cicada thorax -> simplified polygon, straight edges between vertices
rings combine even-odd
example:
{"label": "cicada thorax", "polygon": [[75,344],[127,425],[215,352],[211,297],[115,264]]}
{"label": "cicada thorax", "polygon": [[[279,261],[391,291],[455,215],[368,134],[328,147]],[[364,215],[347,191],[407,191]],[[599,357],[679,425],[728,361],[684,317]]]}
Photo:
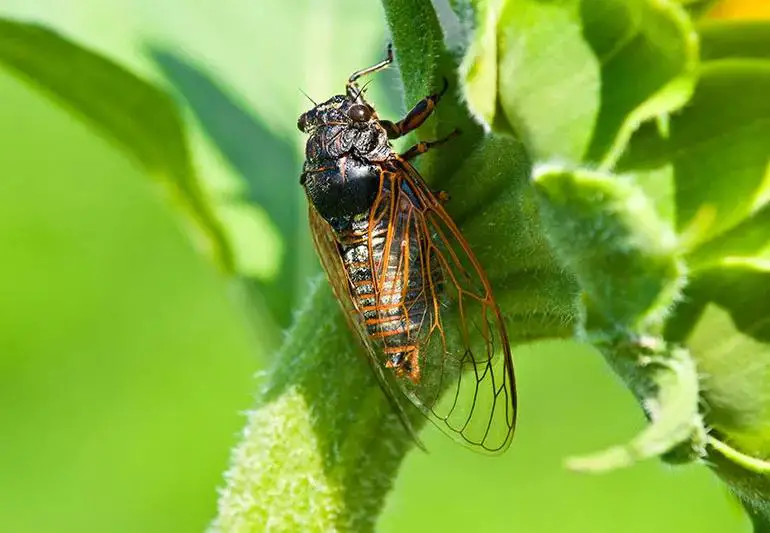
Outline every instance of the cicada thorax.
{"label": "cicada thorax", "polygon": [[389,216],[379,217],[375,207],[355,218],[350,227],[337,234],[344,266],[350,279],[351,293],[367,334],[383,354],[385,367],[394,369],[397,376],[406,376],[414,383],[421,381],[420,348],[436,311],[426,293],[440,293],[440,269],[435,258],[431,260],[427,255],[427,235],[410,225],[409,211],[400,211],[398,206],[389,206],[391,182],[385,179],[378,194],[379,206],[386,206]]}
{"label": "cicada thorax", "polygon": [[344,156],[337,159],[314,159],[315,167],[306,167],[302,179],[308,196],[314,207],[336,232],[343,232],[349,229],[355,217],[367,212],[378,194],[380,169],[375,165],[352,156]]}
{"label": "cicada thorax", "polygon": [[[310,201],[321,216],[338,232],[349,229],[354,217],[367,213],[375,200],[380,187],[381,164],[392,154],[385,131],[377,125],[357,126],[333,122],[316,128],[307,143],[305,153],[306,157],[301,180]],[[326,121],[336,117],[329,110],[325,116]]]}

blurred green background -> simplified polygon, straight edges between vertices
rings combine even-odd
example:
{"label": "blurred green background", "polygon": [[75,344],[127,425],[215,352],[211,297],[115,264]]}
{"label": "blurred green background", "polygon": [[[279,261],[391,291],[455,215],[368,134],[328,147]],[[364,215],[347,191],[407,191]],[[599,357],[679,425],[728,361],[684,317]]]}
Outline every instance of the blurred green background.
{"label": "blurred green background", "polygon": [[[380,57],[386,40],[384,19],[378,2],[355,0],[166,1],[136,0],[0,0],[0,15],[45,23],[169,89],[183,108],[195,163],[234,244],[239,267],[251,276],[247,295],[228,284],[193,246],[173,212],[141,170],[121,152],[38,91],[0,70],[0,525],[1,532],[200,532],[216,514],[216,489],[258,385],[257,372],[269,365],[269,358],[317,266],[307,235],[304,198],[297,181],[303,138],[296,130],[296,117],[309,105],[299,88],[317,100],[339,91],[350,72]],[[675,532],[727,532],[748,530],[748,524],[726,490],[704,467],[668,469],[656,461],[604,476],[577,475],[563,469],[563,458],[625,440],[645,425],[640,410],[595,352],[566,343],[548,343],[516,350],[521,412],[518,435],[509,452],[500,458],[477,456],[427,428],[425,441],[431,453],[413,452],[407,459],[380,522],[380,531]],[[396,76],[378,77],[370,93],[385,117],[401,111]]]}

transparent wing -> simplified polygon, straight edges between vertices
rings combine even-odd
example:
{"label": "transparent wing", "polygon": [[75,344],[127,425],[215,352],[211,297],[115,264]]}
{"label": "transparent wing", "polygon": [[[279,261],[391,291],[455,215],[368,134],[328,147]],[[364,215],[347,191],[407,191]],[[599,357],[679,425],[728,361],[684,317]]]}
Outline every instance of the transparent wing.
{"label": "transparent wing", "polygon": [[[374,256],[375,289],[380,301],[387,302],[387,295],[396,290],[401,290],[401,301],[421,312],[410,316],[410,341],[418,348],[418,377],[391,372],[403,393],[441,430],[461,443],[489,453],[499,453],[507,448],[512,439],[516,417],[516,395],[513,367],[507,333],[484,271],[457,227],[414,168],[406,161],[396,160],[397,172],[387,174],[371,213],[371,226],[385,219],[388,229],[383,254]],[[418,288],[412,282],[416,267],[424,275]]]}
{"label": "transparent wing", "polygon": [[421,449],[425,449],[412,425],[406,408],[402,403],[401,394],[393,376],[386,372],[378,357],[374,346],[368,337],[361,319],[362,315],[356,304],[351,292],[352,283],[344,266],[338,245],[328,224],[311,205],[309,209],[309,221],[314,244],[323,268],[326,274],[336,298],[341,304],[349,326],[366,350],[366,358],[375,375],[382,390],[407,431]]}

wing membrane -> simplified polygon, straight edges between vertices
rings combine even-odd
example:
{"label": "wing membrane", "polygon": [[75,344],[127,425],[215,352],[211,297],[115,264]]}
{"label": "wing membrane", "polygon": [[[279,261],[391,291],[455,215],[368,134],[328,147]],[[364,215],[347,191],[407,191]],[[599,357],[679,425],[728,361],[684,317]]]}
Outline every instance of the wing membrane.
{"label": "wing membrane", "polygon": [[502,452],[510,443],[515,425],[516,405],[514,374],[507,333],[485,273],[454,223],[414,168],[407,161],[395,160],[398,171],[388,175],[390,182],[383,184],[380,196],[372,211],[372,221],[387,216],[389,230],[385,253],[374,264],[378,285],[375,290],[384,294],[392,289],[393,271],[401,274],[401,279],[408,279],[410,264],[419,260],[424,277],[419,297],[408,297],[406,283],[400,283],[401,300],[427,309],[412,338],[419,346],[420,379],[415,381],[403,375],[396,380],[404,394],[441,430],[462,443],[490,453]]}
{"label": "wing membrane", "polygon": [[378,315],[374,318],[388,324],[388,309],[397,304],[401,306],[401,330],[406,331],[408,344],[417,347],[419,373],[411,375],[388,368],[388,332],[385,328],[372,338],[367,332],[363,310],[358,308],[350,279],[344,266],[339,247],[329,227],[311,205],[310,222],[316,248],[337,297],[343,304],[350,325],[366,348],[369,362],[380,384],[408,429],[414,434],[406,411],[399,398],[405,396],[440,429],[455,440],[480,451],[499,453],[507,448],[512,438],[516,416],[515,384],[509,343],[503,322],[485,273],[454,223],[414,168],[406,161],[394,158],[395,171],[382,173],[380,191],[370,211],[369,258]]}

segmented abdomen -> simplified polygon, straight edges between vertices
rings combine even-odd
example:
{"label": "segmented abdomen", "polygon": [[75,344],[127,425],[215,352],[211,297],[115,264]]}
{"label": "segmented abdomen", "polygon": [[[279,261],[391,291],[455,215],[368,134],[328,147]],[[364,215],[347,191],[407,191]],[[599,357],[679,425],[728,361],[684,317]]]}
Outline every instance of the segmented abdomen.
{"label": "segmented abdomen", "polygon": [[[412,231],[388,236],[388,221],[384,220],[371,226],[367,218],[353,223],[352,229],[339,235],[344,264],[351,282],[351,292],[362,315],[359,319],[363,321],[367,333],[377,346],[381,346],[388,366],[407,374],[413,379],[419,379],[417,351],[423,325],[430,324],[433,311],[432,300],[426,296],[431,293],[424,265],[424,245],[418,232]],[[379,283],[373,283],[372,264],[379,276]]]}

